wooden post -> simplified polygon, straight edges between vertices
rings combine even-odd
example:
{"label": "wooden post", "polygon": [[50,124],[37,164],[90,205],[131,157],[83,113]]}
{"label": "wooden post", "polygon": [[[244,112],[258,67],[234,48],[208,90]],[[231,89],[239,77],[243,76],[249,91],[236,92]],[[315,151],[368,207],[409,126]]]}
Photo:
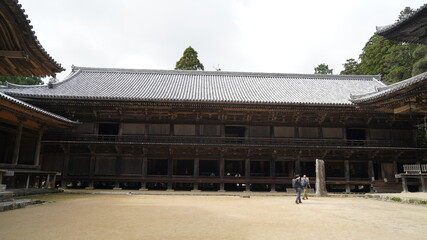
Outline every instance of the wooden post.
{"label": "wooden post", "polygon": [[423,192],[427,192],[425,180],[423,176],[421,174],[420,178],[421,184],[421,191]]}
{"label": "wooden post", "polygon": [[350,193],[350,191],[351,191],[349,182],[350,180],[350,175],[349,160],[345,160],[344,163],[345,174],[346,188],[346,193]]}
{"label": "wooden post", "polygon": [[47,174],[47,177],[46,182],[44,188],[48,189],[49,187],[50,178],[50,174]]}
{"label": "wooden post", "polygon": [[38,168],[39,166],[40,168],[40,161],[39,163],[40,156],[41,144],[43,133],[44,131],[42,127],[38,132],[38,134],[36,146],[34,160],[34,166]]}
{"label": "wooden post", "polygon": [[142,177],[141,188],[138,190],[143,191],[149,190],[146,188],[146,184],[145,180],[147,177],[148,162],[148,158],[145,155],[145,151],[144,153],[142,165]]}
{"label": "wooden post", "polygon": [[16,136],[14,148],[12,162],[15,166],[16,165],[18,164],[20,148],[21,144],[22,135],[24,122],[26,120],[22,119],[19,119],[18,127],[17,131],[17,135]]}
{"label": "wooden post", "polygon": [[62,148],[64,152],[63,169],[62,167],[61,178],[61,188],[66,188],[67,184],[68,170],[69,166],[69,162],[70,146],[68,145],[62,145]]}
{"label": "wooden post", "polygon": [[26,189],[30,188],[29,187],[30,179],[30,175],[27,175],[26,185]]}

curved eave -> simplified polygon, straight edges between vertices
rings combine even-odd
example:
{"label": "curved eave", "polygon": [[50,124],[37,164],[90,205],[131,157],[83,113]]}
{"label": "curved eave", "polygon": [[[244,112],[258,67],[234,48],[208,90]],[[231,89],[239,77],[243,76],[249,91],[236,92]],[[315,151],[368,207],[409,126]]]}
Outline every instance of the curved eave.
{"label": "curved eave", "polygon": [[386,26],[381,27],[377,27],[376,35],[377,34],[387,39],[392,40],[403,42],[412,43],[416,43],[427,44],[427,31],[426,33],[427,25],[427,3],[417,10],[403,19],[393,24]]}
{"label": "curved eave", "polygon": [[53,59],[41,45],[32,29],[33,28],[21,4],[19,4],[17,0],[4,0],[0,2],[0,14],[4,21],[0,22],[0,49],[3,51],[0,51],[0,75],[25,76],[55,76],[57,72],[65,71],[65,69]]}
{"label": "curved eave", "polygon": [[370,93],[362,96],[352,96],[351,102],[355,104],[370,104],[381,101],[381,100],[396,97],[398,97],[404,93],[408,93],[414,89],[427,89],[427,72],[423,73],[403,81],[381,88],[377,89],[377,92]]}
{"label": "curved eave", "polygon": [[40,119],[46,119],[54,125],[57,126],[59,125],[69,127],[78,125],[80,123],[66,118],[50,112],[44,110],[29,104],[22,101],[14,98],[2,93],[0,93],[0,100],[13,105],[15,108],[20,110],[23,112],[25,112],[33,117],[36,117]]}
{"label": "curved eave", "polygon": [[7,94],[17,97],[37,99],[64,100],[76,100],[99,101],[122,101],[145,102],[156,102],[179,103],[187,103],[222,104],[231,104],[254,105],[295,105],[322,106],[344,106],[342,107],[354,106],[354,104],[350,102],[348,103],[332,103],[310,102],[285,102],[263,101],[245,101],[223,100],[216,100],[194,99],[175,99],[153,98],[136,98],[114,97],[104,97],[82,96],[65,96],[43,95],[30,94],[14,93],[9,93]]}

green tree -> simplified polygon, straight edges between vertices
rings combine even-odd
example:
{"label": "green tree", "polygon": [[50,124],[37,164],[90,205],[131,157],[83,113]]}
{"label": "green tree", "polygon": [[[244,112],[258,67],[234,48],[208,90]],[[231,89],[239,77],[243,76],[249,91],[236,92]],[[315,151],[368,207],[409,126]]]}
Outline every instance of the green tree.
{"label": "green tree", "polygon": [[15,84],[24,85],[42,85],[43,83],[43,82],[40,77],[33,77],[15,76],[0,76],[0,83],[1,85],[5,85],[6,83],[7,82]]}
{"label": "green tree", "polygon": [[420,74],[424,72],[427,72],[427,45],[420,45],[414,50],[413,57],[415,61],[415,62],[412,69],[412,76],[414,76]]}
{"label": "green tree", "polygon": [[400,21],[404,19],[409,15],[415,11],[411,8],[407,6],[408,7],[403,8],[405,9],[401,11],[398,18],[398,21]]}
{"label": "green tree", "polygon": [[315,74],[333,74],[333,69],[329,69],[328,65],[327,65],[323,63],[324,64],[319,64],[318,66],[314,68],[315,72]]}
{"label": "green tree", "polygon": [[198,56],[198,54],[190,45],[184,52],[182,57],[181,58],[176,64],[175,70],[204,70],[204,68],[203,64],[199,61]]}
{"label": "green tree", "polygon": [[359,64],[355,59],[351,58],[349,59],[347,59],[345,64],[343,64],[344,68],[345,69],[340,72],[341,75],[357,75],[358,73],[358,66]]}

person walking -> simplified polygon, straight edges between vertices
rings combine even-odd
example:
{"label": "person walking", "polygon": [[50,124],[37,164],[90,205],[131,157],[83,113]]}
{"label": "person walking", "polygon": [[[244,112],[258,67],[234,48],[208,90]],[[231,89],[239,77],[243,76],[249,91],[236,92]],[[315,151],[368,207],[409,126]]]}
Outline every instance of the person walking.
{"label": "person walking", "polygon": [[311,188],[309,181],[309,178],[305,175],[303,175],[303,178],[301,180],[303,191],[303,195],[302,199],[304,200],[308,200],[308,197],[307,192],[308,188]]}
{"label": "person walking", "polygon": [[296,198],[295,203],[297,204],[302,203],[301,198],[302,181],[300,175],[299,177],[298,173],[292,181],[292,185],[295,190],[297,195]]}

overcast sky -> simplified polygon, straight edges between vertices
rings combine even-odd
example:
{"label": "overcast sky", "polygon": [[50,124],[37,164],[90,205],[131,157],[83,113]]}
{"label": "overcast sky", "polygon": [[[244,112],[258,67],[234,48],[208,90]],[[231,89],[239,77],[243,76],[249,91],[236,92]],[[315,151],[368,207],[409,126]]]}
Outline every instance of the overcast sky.
{"label": "overcast sky", "polygon": [[154,69],[173,69],[187,47],[192,46],[199,54],[199,58],[207,71],[214,71],[218,67],[225,71],[292,73],[314,73],[314,67],[321,63],[327,63],[336,75],[343,69],[342,64],[349,58],[358,58],[365,44],[375,31],[375,27],[394,23],[400,12],[407,6],[416,9],[425,4],[425,0],[308,0],[302,1],[266,0],[70,0],[19,0],[29,17],[40,42],[50,55],[67,70],[56,76],[61,80],[71,72],[71,66],[119,68]]}

